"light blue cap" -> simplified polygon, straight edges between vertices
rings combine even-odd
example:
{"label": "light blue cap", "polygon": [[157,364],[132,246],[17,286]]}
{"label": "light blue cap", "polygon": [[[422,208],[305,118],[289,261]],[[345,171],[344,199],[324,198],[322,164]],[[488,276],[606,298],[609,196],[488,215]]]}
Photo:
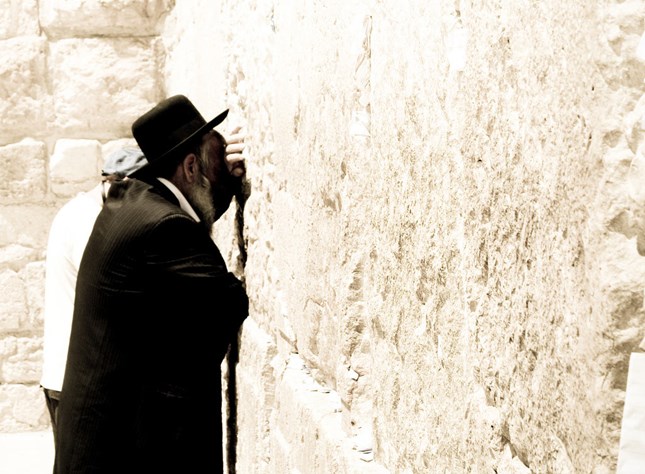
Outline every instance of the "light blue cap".
{"label": "light blue cap", "polygon": [[148,163],[142,151],[137,147],[124,147],[109,154],[105,160],[102,172],[102,175],[107,176],[107,175],[116,174],[123,176],[127,176],[136,171]]}

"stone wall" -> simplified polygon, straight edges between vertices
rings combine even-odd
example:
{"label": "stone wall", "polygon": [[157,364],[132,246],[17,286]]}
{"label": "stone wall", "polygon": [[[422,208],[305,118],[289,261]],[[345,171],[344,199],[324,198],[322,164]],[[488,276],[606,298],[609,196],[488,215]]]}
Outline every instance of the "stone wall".
{"label": "stone wall", "polygon": [[[645,14],[642,2],[368,1],[326,1],[290,2],[250,0],[227,3],[177,15],[177,21],[218,34],[211,50],[215,61],[224,53],[225,91],[229,106],[248,123],[251,194],[243,214],[248,255],[244,272],[252,300],[252,316],[243,329],[237,374],[239,389],[239,472],[522,472],[610,472],[615,468],[628,359],[643,340],[645,261],[638,251],[642,189],[643,64],[635,57]],[[198,95],[214,85],[203,78],[188,89]],[[217,23],[202,25],[201,14],[215,8]]]}
{"label": "stone wall", "polygon": [[45,247],[50,224],[57,209],[78,192],[90,189],[98,183],[103,157],[116,148],[132,141],[130,127],[133,120],[164,96],[163,53],[158,36],[163,17],[172,8],[172,2],[161,0],[141,2],[118,0],[107,2],[92,0],[71,2],[60,0],[0,0],[0,158],[0,431],[40,430],[48,425],[48,417],[39,385],[42,350],[42,317]]}
{"label": "stone wall", "polygon": [[645,19],[645,5],[639,0],[517,2],[500,0],[447,1],[325,0],[298,2],[266,0],[147,2],[118,1],[40,2],[38,22],[36,2],[4,1],[2,22],[0,107],[4,116],[2,160],[0,340],[0,419],[3,429],[33,429],[46,422],[37,392],[44,241],[54,210],[79,187],[91,184],[105,148],[129,137],[128,123],[162,95],[186,93],[207,117],[231,107],[226,126],[246,125],[251,193],[243,213],[245,261],[237,250],[233,212],[218,224],[216,237],[234,271],[245,279],[251,299],[251,315],[242,329],[238,370],[238,472],[496,472],[500,473],[611,472],[615,468],[629,354],[643,349],[645,265],[644,63],[636,57]]}

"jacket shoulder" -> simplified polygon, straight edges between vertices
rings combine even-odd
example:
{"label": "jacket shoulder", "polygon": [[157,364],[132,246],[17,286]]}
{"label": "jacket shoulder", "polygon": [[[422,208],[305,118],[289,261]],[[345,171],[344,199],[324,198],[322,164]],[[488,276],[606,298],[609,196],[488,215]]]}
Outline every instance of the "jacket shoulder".
{"label": "jacket shoulder", "polygon": [[160,183],[153,184],[135,179],[129,179],[112,185],[105,207],[122,215],[129,214],[136,216],[144,222],[148,220],[155,223],[167,217],[191,218],[180,209],[178,199],[164,186]]}

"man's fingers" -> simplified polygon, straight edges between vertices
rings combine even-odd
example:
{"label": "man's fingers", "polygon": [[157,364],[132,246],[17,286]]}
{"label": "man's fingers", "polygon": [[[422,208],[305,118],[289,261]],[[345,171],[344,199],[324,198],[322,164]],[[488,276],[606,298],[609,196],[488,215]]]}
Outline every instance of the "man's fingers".
{"label": "man's fingers", "polygon": [[232,144],[245,142],[246,134],[241,132],[242,128],[241,126],[237,126],[230,130],[227,136],[225,138],[228,145]]}
{"label": "man's fingers", "polygon": [[236,177],[240,177],[244,175],[246,171],[245,167],[245,163],[244,160],[237,160],[239,161],[231,162],[229,165],[231,174]]}
{"label": "man's fingers", "polygon": [[243,155],[239,154],[235,154],[233,155],[228,155],[226,159],[229,169],[231,169],[239,163],[243,164],[245,160],[244,159]]}
{"label": "man's fingers", "polygon": [[228,169],[232,176],[240,178],[246,173],[245,164],[245,158],[243,154],[246,148],[245,141],[246,137],[245,133],[242,133],[242,126],[236,126],[229,131],[229,134],[226,138],[226,160]]}
{"label": "man's fingers", "polygon": [[233,154],[242,153],[245,147],[245,143],[231,143],[233,144],[228,144],[226,147],[226,154],[229,155]]}
{"label": "man's fingers", "polygon": [[229,136],[231,136],[239,133],[242,128],[242,126],[241,125],[237,125],[228,132]]}
{"label": "man's fingers", "polygon": [[227,155],[226,162],[227,160],[227,166],[231,174],[236,177],[240,177],[245,174],[245,160],[242,154],[233,154],[231,155]]}
{"label": "man's fingers", "polygon": [[227,144],[232,144],[241,143],[245,141],[245,135],[243,134],[236,134],[234,135],[229,135],[226,139]]}

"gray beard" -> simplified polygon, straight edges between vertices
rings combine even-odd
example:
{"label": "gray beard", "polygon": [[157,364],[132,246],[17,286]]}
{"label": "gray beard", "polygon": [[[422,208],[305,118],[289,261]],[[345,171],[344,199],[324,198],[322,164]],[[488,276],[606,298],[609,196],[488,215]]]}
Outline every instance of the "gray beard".
{"label": "gray beard", "polygon": [[205,176],[201,174],[201,182],[191,189],[187,198],[209,233],[215,221],[215,209],[211,184]]}

